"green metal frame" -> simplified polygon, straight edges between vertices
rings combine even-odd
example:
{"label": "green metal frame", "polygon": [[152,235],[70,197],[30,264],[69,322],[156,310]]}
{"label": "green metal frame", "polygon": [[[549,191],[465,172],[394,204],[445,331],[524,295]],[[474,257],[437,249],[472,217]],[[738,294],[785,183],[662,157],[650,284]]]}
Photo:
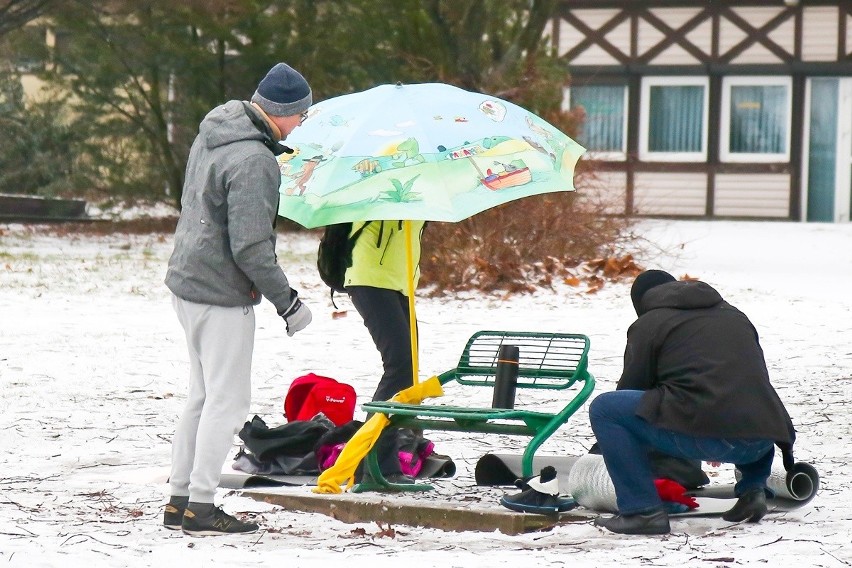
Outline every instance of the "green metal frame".
{"label": "green metal frame", "polygon": [[[389,427],[402,427],[415,429],[504,434],[531,437],[522,457],[522,476],[532,476],[532,460],[537,449],[581,407],[592,393],[595,383],[593,375],[588,372],[589,338],[582,334],[495,331],[479,331],[469,339],[456,367],[439,375],[439,381],[445,386],[452,382],[467,386],[494,387],[498,352],[503,344],[519,346],[520,356],[516,389],[538,389],[567,390],[578,386],[574,395],[560,411],[555,413],[518,409],[481,408],[441,405],[408,404],[390,401],[376,401],[363,404],[362,408],[369,413],[381,413],[387,415],[390,422]],[[352,492],[377,491],[417,491],[433,489],[429,484],[397,484],[388,482],[380,472],[375,448],[367,454],[365,464],[372,480],[359,483],[353,487]]]}

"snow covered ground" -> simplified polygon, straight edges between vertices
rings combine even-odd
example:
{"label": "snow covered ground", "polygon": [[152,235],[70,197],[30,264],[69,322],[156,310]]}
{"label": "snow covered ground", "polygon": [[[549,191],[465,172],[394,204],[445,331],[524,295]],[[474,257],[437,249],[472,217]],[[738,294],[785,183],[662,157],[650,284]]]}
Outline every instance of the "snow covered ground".
{"label": "snow covered ground", "polygon": [[[639,262],[708,281],[752,319],[759,331],[773,380],[798,429],[797,459],[815,464],[821,475],[822,490],[810,504],[791,513],[770,515],[757,525],[733,525],[718,518],[673,519],[673,533],[663,537],[616,536],[585,523],[563,525],[546,532],[509,536],[496,532],[455,532],[371,523],[345,524],[323,515],[286,511],[222,489],[216,499],[230,512],[251,512],[265,530],[246,536],[193,538],[161,528],[161,510],[166,498],[171,435],[184,400],[186,357],[183,337],[162,282],[171,245],[171,235],[56,236],[25,225],[0,225],[0,522],[0,565],[29,567],[170,566],[326,566],[332,563],[357,568],[407,565],[476,568],[585,565],[608,566],[849,566],[852,562],[852,466],[848,458],[852,426],[848,405],[852,399],[852,224],[654,220],[642,222],[636,229],[661,251]],[[467,337],[479,329],[575,331],[591,337],[590,369],[598,379],[597,393],[612,389],[618,377],[626,329],[633,319],[628,283],[609,284],[594,296],[566,287],[506,298],[473,294],[453,299],[417,299],[421,338],[421,377],[453,367]],[[252,411],[272,425],[282,423],[282,400],[291,379],[310,371],[353,383],[362,402],[368,400],[380,373],[380,360],[357,313],[343,297],[347,317],[332,318],[333,308],[313,266],[316,237],[281,235],[278,260],[315,315],[310,328],[290,339],[268,302],[258,307]],[[517,449],[517,442],[499,437],[427,432],[440,452],[452,456],[460,470],[455,478],[441,483],[440,495],[471,492],[473,467],[482,453]],[[585,407],[539,451],[543,454],[581,455],[592,443]],[[713,479],[731,479],[729,467],[706,467]]]}

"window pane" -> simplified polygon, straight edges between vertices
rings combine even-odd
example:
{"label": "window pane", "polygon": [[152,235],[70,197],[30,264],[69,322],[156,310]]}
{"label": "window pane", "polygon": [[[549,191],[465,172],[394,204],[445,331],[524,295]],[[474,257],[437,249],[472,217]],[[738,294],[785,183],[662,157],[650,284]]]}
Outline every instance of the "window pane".
{"label": "window pane", "polygon": [[702,139],[704,92],[704,86],[650,86],[648,148],[649,152],[703,152]]}
{"label": "window pane", "polygon": [[785,153],[787,96],[787,88],[783,86],[731,86],[729,152],[734,153],[761,153],[778,154]]}
{"label": "window pane", "polygon": [[584,86],[571,88],[572,107],[582,106],[586,114],[585,121],[582,128],[582,134],[577,140],[590,151],[623,151],[624,147],[624,86]]}

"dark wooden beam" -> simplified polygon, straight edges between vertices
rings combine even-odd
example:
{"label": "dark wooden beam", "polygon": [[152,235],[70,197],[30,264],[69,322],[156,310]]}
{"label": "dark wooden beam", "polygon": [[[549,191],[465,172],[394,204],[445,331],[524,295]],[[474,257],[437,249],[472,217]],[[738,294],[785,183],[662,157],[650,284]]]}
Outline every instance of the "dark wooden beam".
{"label": "dark wooden beam", "polygon": [[795,59],[795,55],[788,52],[768,37],[768,33],[775,29],[792,17],[797,13],[793,9],[789,8],[781,12],[757,29],[729,8],[723,8],[722,15],[745,32],[748,36],[724,54],[720,54],[719,60],[728,64],[750,47],[758,43],[762,45],[784,62],[790,62]]}
{"label": "dark wooden beam", "polygon": [[[608,171],[625,171],[632,170],[645,173],[663,172],[670,173],[708,173],[708,166],[706,162],[637,162],[632,163],[621,161],[588,160],[597,164],[601,164],[602,168]],[[715,169],[717,174],[792,174],[791,163],[770,163],[758,162],[756,163],[720,163]]]}
{"label": "dark wooden beam", "polygon": [[665,39],[653,47],[640,57],[636,58],[637,62],[641,64],[647,64],[664,51],[676,43],[699,61],[705,63],[710,62],[707,54],[686,39],[686,34],[693,30],[701,24],[710,19],[712,12],[710,8],[705,8],[678,28],[674,30],[650,11],[643,12],[640,16],[665,35]]}
{"label": "dark wooden beam", "polygon": [[605,35],[629,18],[629,12],[622,11],[612,18],[597,30],[590,28],[587,24],[570,12],[567,12],[562,15],[563,19],[583,33],[585,37],[582,41],[572,48],[562,57],[569,61],[581,53],[590,46],[596,44],[606,51],[618,61],[628,63],[624,53],[611,43],[605,39]]}
{"label": "dark wooden beam", "polygon": [[791,97],[792,110],[790,140],[791,140],[790,151],[791,162],[790,163],[791,179],[789,209],[789,215],[792,220],[802,220],[802,210],[801,206],[803,195],[802,177],[803,171],[803,152],[805,145],[803,140],[805,125],[809,119],[805,105],[805,88],[807,77],[803,75],[797,75],[793,77]]}
{"label": "dark wooden beam", "polygon": [[[708,0],[562,0],[561,6],[569,9],[606,8],[637,8],[641,9],[694,7],[705,8],[708,4]],[[783,7],[788,6],[784,0],[711,0],[712,4],[722,7]],[[837,6],[839,1],[844,6],[847,0],[802,0],[809,6]]]}
{"label": "dark wooden beam", "polygon": [[706,213],[709,217],[714,215],[715,203],[715,175],[720,165],[720,144],[727,141],[721,141],[720,129],[722,110],[721,106],[722,96],[722,78],[718,76],[711,76],[709,81],[708,104],[708,110],[707,169],[708,173],[706,199]]}
{"label": "dark wooden beam", "polygon": [[764,75],[768,76],[802,74],[817,75],[852,75],[852,59],[837,62],[795,62],[774,64],[718,64],[714,63],[702,65],[616,65],[596,66],[570,65],[571,73],[576,76],[597,75],[621,75],[630,74],[662,76],[670,76],[683,75],[689,76],[704,75]]}
{"label": "dark wooden beam", "polygon": [[627,147],[625,167],[626,175],[626,196],[625,213],[632,216],[635,211],[635,167],[638,162],[640,137],[639,126],[639,119],[641,108],[641,77],[637,75],[631,75],[628,90],[628,112]]}

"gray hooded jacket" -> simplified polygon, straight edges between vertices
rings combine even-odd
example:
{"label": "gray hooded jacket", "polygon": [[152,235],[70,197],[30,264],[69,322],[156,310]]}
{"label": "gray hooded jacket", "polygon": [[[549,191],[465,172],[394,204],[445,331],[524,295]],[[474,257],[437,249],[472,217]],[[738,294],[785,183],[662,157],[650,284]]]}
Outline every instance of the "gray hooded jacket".
{"label": "gray hooded jacket", "polygon": [[201,123],[188,160],[181,204],[182,208],[175,235],[175,249],[169,261],[165,283],[176,296],[191,302],[229,307],[259,304],[262,295],[274,304],[279,313],[285,311],[292,302],[290,285],[282,269],[278,266],[275,252],[276,234],[274,229],[279,197],[280,171],[274,155],[266,145],[273,141],[269,127],[261,120],[262,132],[246,114],[256,110],[235,99],[210,111]]}

